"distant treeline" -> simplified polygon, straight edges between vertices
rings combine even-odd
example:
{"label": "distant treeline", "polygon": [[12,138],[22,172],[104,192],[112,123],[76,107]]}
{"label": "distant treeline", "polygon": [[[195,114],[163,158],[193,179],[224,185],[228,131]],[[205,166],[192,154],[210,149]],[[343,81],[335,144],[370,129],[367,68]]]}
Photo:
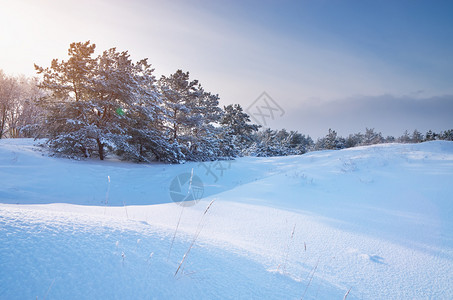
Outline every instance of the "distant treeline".
{"label": "distant treeline", "polygon": [[114,155],[122,159],[136,161],[160,161],[174,163],[189,161],[205,161],[221,159],[230,159],[240,156],[272,156],[295,155],[317,150],[350,148],[356,146],[395,142],[412,143],[434,140],[453,140],[453,130],[437,133],[429,131],[424,135],[416,130],[410,134],[406,132],[400,137],[384,137],[373,129],[366,129],[364,133],[352,134],[345,138],[337,135],[336,131],[330,129],[326,136],[314,142],[311,138],[295,131],[260,129],[260,125],[252,124],[249,117],[238,104],[220,107],[218,95],[207,92],[197,80],[191,80],[188,73],[178,70],[173,74],[156,79],[150,64],[144,59],[133,63],[127,51],[119,52],[114,48],[105,51],[100,55],[94,56],[95,45],[88,42],[82,43],[72,43],[68,51],[69,57],[67,61],[53,60],[48,68],[34,66],[41,79],[7,76],[0,69],[0,138],[16,138],[21,137],[46,138],[48,147],[57,155],[75,158],[99,157],[102,161],[107,155]]}
{"label": "distant treeline", "polygon": [[415,129],[411,134],[407,131],[399,137],[395,137],[391,136],[383,137],[381,133],[377,132],[373,129],[366,128],[364,133],[360,133],[350,134],[347,138],[339,136],[335,130],[329,129],[328,133],[324,137],[317,139],[315,143],[310,136],[306,136],[295,131],[263,129],[253,134],[251,145],[243,152],[247,155],[258,156],[275,156],[296,155],[303,154],[310,151],[327,150],[338,150],[353,147],[387,143],[419,143],[427,141],[440,140],[444,140],[453,141],[453,130],[448,130],[437,133],[430,130],[424,134]]}

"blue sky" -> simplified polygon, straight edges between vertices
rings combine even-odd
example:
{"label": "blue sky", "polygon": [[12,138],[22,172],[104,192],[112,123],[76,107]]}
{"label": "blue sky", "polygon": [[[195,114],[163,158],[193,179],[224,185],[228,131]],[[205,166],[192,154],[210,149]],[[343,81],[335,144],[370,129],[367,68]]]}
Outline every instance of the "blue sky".
{"label": "blue sky", "polygon": [[268,120],[267,126],[297,130],[315,137],[324,135],[331,127],[344,135],[373,127],[387,135],[400,135],[405,130],[452,129],[453,100],[453,1],[447,1],[236,1],[160,1],[30,0],[0,1],[0,67],[8,73],[34,75],[33,63],[48,66],[52,58],[65,59],[70,42],[90,40],[102,50],[112,47],[129,51],[134,59],[149,58],[149,62],[156,68],[156,77],[173,72],[180,68],[189,72],[204,85],[205,89],[220,95],[222,104],[239,103],[247,109],[264,90],[285,110],[283,116]]}

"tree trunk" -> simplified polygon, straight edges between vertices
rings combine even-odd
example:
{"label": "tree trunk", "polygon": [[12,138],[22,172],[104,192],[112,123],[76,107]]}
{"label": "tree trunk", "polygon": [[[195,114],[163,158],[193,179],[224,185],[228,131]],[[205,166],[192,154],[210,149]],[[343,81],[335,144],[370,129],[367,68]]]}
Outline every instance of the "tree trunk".
{"label": "tree trunk", "polygon": [[98,147],[99,156],[100,160],[104,160],[104,144],[102,143],[101,142],[99,138],[96,139],[96,140]]}
{"label": "tree trunk", "polygon": [[174,117],[173,132],[174,130],[173,135],[173,141],[176,142],[177,138],[177,133],[178,127],[176,121],[177,111],[178,110],[174,109]]}
{"label": "tree trunk", "polygon": [[2,105],[2,114],[0,122],[0,140],[3,137],[5,125],[6,123],[7,113],[7,109],[5,105]]}
{"label": "tree trunk", "polygon": [[139,148],[139,160],[140,162],[144,160],[144,153],[143,144],[140,143]]}
{"label": "tree trunk", "polygon": [[81,146],[80,149],[85,158],[88,158],[89,156],[87,148],[83,146]]}

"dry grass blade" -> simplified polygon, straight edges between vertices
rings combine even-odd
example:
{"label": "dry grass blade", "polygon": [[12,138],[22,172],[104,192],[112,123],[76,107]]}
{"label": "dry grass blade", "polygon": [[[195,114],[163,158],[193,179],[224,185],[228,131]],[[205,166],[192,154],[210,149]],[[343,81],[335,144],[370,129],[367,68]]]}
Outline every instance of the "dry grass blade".
{"label": "dry grass blade", "polygon": [[344,296],[343,300],[346,300],[347,296],[348,296],[352,288],[353,287],[351,287]]}
{"label": "dry grass blade", "polygon": [[312,281],[317,268],[319,263],[319,258],[315,266],[309,274],[309,277],[311,272],[311,276],[309,282],[308,282],[303,295],[301,299],[302,300],[303,300],[310,285]]}
{"label": "dry grass blade", "polygon": [[175,276],[176,276],[185,262],[185,261],[187,257],[194,245],[197,239],[200,234],[203,227],[203,222],[206,215],[211,206],[215,200],[214,198],[209,204],[205,210],[199,223],[193,239],[188,249],[184,255],[174,275]]}
{"label": "dry grass blade", "polygon": [[45,300],[47,297],[55,281],[55,278],[50,285],[43,299]]}
{"label": "dry grass blade", "polygon": [[[295,223],[294,225],[291,234],[290,238],[287,243],[285,252],[285,256],[283,266],[283,272],[286,273],[286,268],[288,260],[289,255],[290,245],[292,243],[295,231],[296,225]],[[277,269],[279,269],[280,265],[279,266]]]}
{"label": "dry grass blade", "polygon": [[206,215],[206,214],[210,208],[213,203],[216,199],[213,199],[209,204],[204,212],[203,216]]}
{"label": "dry grass blade", "polygon": [[173,236],[169,252],[167,259],[169,259],[169,258],[171,254],[172,248],[174,244],[175,239],[180,223],[185,206],[183,204],[178,220]]}
{"label": "dry grass blade", "polygon": [[[182,205],[182,207],[178,220],[175,230],[172,240],[169,252],[167,259],[169,259],[169,258],[171,254],[172,248],[174,244],[175,239],[180,223],[185,206],[186,205]],[[192,189],[192,184],[193,176],[194,172],[192,167],[191,174],[189,181],[189,186],[187,194],[188,197]],[[179,181],[179,178],[178,179]]]}

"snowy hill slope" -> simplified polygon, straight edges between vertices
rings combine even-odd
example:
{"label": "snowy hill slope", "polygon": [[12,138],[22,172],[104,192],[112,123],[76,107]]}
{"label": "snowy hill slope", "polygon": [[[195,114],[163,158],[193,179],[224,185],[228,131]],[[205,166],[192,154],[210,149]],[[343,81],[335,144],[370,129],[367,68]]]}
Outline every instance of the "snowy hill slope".
{"label": "snowy hill slope", "polygon": [[[113,161],[75,161],[47,157],[36,151],[32,140],[0,140],[0,299],[201,299],[342,299],[350,288],[347,299],[453,299],[453,143],[438,141],[413,145],[390,144],[335,151],[314,152],[301,156],[273,158],[242,158],[233,162],[191,163],[180,165],[143,165]],[[204,184],[203,199],[189,208],[171,202],[169,187],[177,175],[194,172]],[[178,266],[188,250],[182,266],[175,277]],[[213,199],[210,209],[204,212]]]}

